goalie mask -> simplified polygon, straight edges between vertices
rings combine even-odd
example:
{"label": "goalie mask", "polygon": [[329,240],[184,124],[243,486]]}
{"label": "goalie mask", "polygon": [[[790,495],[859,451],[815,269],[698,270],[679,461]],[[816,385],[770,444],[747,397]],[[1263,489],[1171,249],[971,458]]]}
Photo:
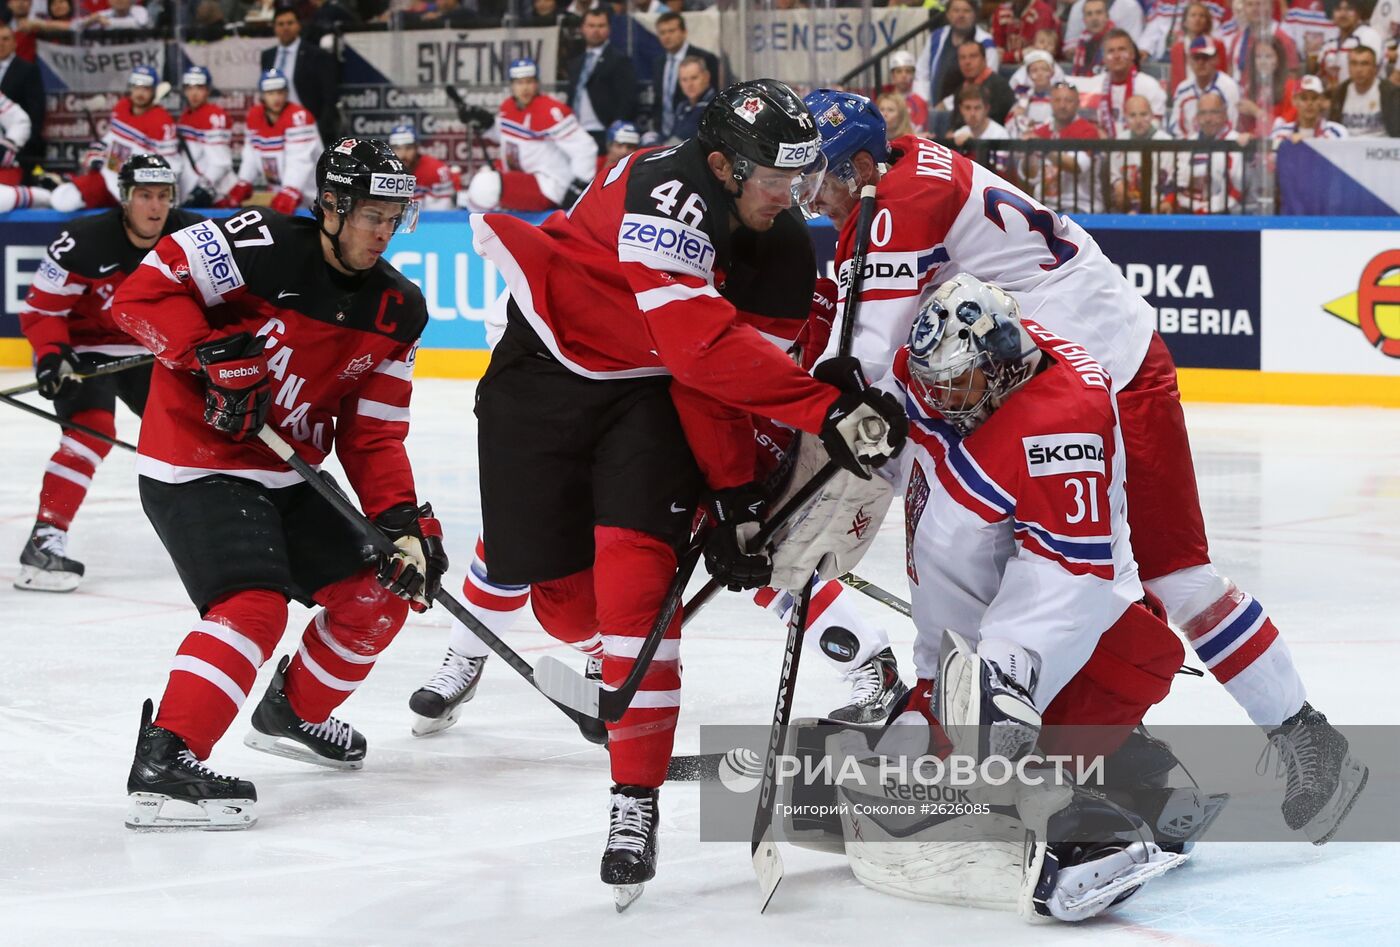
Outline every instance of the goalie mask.
{"label": "goalie mask", "polygon": [[970,433],[1017,388],[1031,378],[1040,363],[1041,353],[1021,324],[1018,304],[1006,291],[962,273],[942,285],[922,306],[910,333],[908,363],[911,393],[925,409],[943,416],[963,434]]}

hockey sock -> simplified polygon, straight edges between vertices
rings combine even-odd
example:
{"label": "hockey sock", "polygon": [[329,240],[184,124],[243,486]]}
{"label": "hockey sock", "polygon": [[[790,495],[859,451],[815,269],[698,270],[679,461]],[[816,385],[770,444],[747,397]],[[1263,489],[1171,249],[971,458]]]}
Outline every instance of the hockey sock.
{"label": "hockey sock", "polygon": [[[463,594],[466,609],[484,624],[493,634],[500,637],[511,628],[530,599],[530,585],[511,586],[491,582],[485,561],[483,540],[478,536],[475,546],[475,552],[463,584]],[[479,657],[488,655],[492,652],[468,627],[454,618],[450,630],[449,645],[454,652],[464,656]]]}
{"label": "hockey sock", "polygon": [[[808,625],[803,642],[808,654],[819,654],[839,673],[845,674],[860,666],[890,645],[888,635],[884,628],[869,621],[857,611],[851,599],[851,592],[836,578],[818,584],[813,593],[809,612]],[[774,613],[786,624],[795,603],[795,597],[787,591],[766,588],[756,591],[754,602]]]}
{"label": "hockey sock", "polygon": [[305,629],[299,648],[287,671],[285,691],[292,709],[302,719],[310,723],[322,723],[367,677],[377,657],[392,641],[404,624],[409,610],[408,603],[379,585],[371,568],[320,589],[313,597],[322,607]]}
{"label": "hockey sock", "polygon": [[[66,532],[85,497],[96,469],[111,449],[111,445],[80,432],[65,429],[58,449],[48,462],[41,489],[38,520],[53,525]],[[100,409],[89,409],[75,413],[71,420],[112,436],[116,434],[113,412]]]}
{"label": "hockey sock", "polygon": [[287,601],[280,592],[254,589],[238,591],[216,599],[178,648],[154,724],[180,735],[197,758],[206,759],[233,720],[254,685],[259,667],[266,661],[286,627]]}
{"label": "hockey sock", "polygon": [[45,208],[50,205],[50,196],[48,191],[42,188],[33,188],[25,186],[18,186],[0,185],[0,214],[14,210],[34,207]]}
{"label": "hockey sock", "polygon": [[1150,591],[1161,599],[1171,620],[1182,630],[1197,656],[1257,725],[1272,729],[1300,709],[1307,695],[1287,647],[1262,605],[1208,565],[1186,568],[1146,583]]}
{"label": "hockey sock", "polygon": [[[629,529],[597,525],[595,532],[594,584],[599,628],[603,631],[603,681],[617,687],[627,677],[664,600],[676,572],[676,554],[669,545],[657,537]],[[680,644],[681,613],[678,609],[630,706],[619,721],[608,724],[612,774],[615,783],[658,788],[665,778],[679,712],[681,679]]]}

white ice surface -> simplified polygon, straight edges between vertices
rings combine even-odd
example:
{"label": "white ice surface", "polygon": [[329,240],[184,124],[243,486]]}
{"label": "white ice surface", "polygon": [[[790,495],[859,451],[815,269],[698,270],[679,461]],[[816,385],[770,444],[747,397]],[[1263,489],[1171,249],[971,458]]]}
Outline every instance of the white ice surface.
{"label": "white ice surface", "polygon": [[[10,588],[57,428],[0,406],[0,550],[9,550],[0,581],[0,944],[406,943],[795,944],[1143,943],[1259,945],[1400,942],[1400,845],[1213,845],[1107,917],[1076,927],[1027,927],[1008,915],[903,901],[862,889],[839,859],[784,846],[788,878],[762,917],[746,844],[698,842],[698,791],[692,783],[664,789],[660,874],[629,912],[618,916],[596,874],[606,813],[607,759],[499,661],[490,662],[479,694],[455,729],[427,740],[410,737],[407,697],[431,672],[444,651],[445,614],[416,615],[341,714],[369,737],[370,756],[357,774],[318,770],[248,750],[240,743],[251,701],[210,760],[215,768],[256,782],[260,823],[244,833],[137,834],[123,828],[124,790],[142,698],[160,696],[171,657],[194,615],[138,504],[131,455],[115,450],[101,469],[73,532],[71,551],[89,567],[85,584],[71,596],[22,593]],[[1394,610],[1400,557],[1400,411],[1191,405],[1188,411],[1214,556],[1225,572],[1263,601],[1289,643],[1316,705],[1342,723],[1400,723],[1393,693],[1400,635]],[[678,748],[695,749],[700,723],[767,723],[780,659],[782,628],[744,598],[726,595],[687,629],[685,693]],[[444,520],[458,588],[478,521],[471,383],[428,380],[417,385],[411,443],[420,491]],[[1247,722],[1243,714],[1214,681],[1183,679],[1149,722]],[[860,572],[892,589],[901,588],[902,534],[896,512]],[[838,704],[844,688],[819,662],[807,662],[797,690],[798,715],[820,713]],[[888,626],[906,672],[913,629],[875,603],[861,603]],[[567,656],[532,623],[509,637],[528,659],[548,651]],[[292,650],[308,613],[296,606],[280,654]],[[137,422],[123,412],[120,433],[135,441]],[[0,387],[24,382],[24,373],[0,371]]]}

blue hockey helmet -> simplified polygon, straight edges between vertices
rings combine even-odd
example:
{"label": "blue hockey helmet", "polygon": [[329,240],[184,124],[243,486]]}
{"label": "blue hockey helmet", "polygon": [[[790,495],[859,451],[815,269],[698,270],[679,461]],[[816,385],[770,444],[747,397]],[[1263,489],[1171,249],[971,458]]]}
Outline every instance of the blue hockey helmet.
{"label": "blue hockey helmet", "polygon": [[853,188],[856,175],[850,161],[859,151],[867,151],[877,163],[888,160],[887,130],[884,118],[871,100],[858,94],[828,89],[820,89],[806,95],[804,102],[814,118],[821,138],[821,149],[826,158],[828,172]]}
{"label": "blue hockey helmet", "polygon": [[510,80],[529,78],[538,79],[539,73],[538,66],[533,59],[525,57],[512,60],[509,64],[507,70],[507,75]]}
{"label": "blue hockey helmet", "polygon": [[212,86],[212,76],[208,69],[199,65],[192,65],[182,74],[181,81],[182,86]]}
{"label": "blue hockey helmet", "polygon": [[641,141],[641,135],[635,123],[619,119],[611,123],[606,132],[606,142],[610,145],[614,143],[629,146],[638,146]]}
{"label": "blue hockey helmet", "polygon": [[141,65],[133,68],[128,77],[128,87],[149,87],[153,88],[159,83],[159,75],[154,67],[147,65]]}
{"label": "blue hockey helmet", "polygon": [[391,130],[388,137],[388,143],[391,148],[409,147],[417,143],[416,129],[409,123],[402,123],[394,126]]}
{"label": "blue hockey helmet", "polygon": [[284,90],[288,89],[288,81],[284,73],[277,69],[270,69],[261,73],[258,84],[258,89],[260,93],[272,91]]}

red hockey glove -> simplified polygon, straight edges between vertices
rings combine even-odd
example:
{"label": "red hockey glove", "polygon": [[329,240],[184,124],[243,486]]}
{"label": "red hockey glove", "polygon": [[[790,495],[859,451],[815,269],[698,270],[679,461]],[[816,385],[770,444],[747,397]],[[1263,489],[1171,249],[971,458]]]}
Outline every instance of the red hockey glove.
{"label": "red hockey glove", "polygon": [[264,350],[265,338],[244,332],[203,344],[195,349],[196,356],[206,375],[205,422],[230,435],[236,441],[242,441],[256,434],[265,422],[270,404],[271,380]]}
{"label": "red hockey glove", "polygon": [[434,517],[430,503],[415,508],[411,503],[401,503],[382,512],[375,520],[376,525],[393,540],[399,551],[391,556],[380,554],[377,573],[379,583],[395,595],[408,601],[413,611],[422,612],[430,608],[439,589],[441,579],[450,565],[443,545],[441,523]]}
{"label": "red hockey glove", "polygon": [[219,208],[234,209],[239,208],[253,195],[254,189],[251,183],[240,180],[233,186],[225,197],[217,202],[214,206]]}
{"label": "red hockey glove", "polygon": [[836,313],[837,284],[829,279],[820,276],[816,281],[808,318],[796,339],[794,353],[799,365],[806,371],[811,371],[826,349],[833,329]]}
{"label": "red hockey glove", "polygon": [[301,204],[302,194],[298,189],[290,187],[284,187],[271,199],[270,208],[275,212],[287,215],[294,215]]}

